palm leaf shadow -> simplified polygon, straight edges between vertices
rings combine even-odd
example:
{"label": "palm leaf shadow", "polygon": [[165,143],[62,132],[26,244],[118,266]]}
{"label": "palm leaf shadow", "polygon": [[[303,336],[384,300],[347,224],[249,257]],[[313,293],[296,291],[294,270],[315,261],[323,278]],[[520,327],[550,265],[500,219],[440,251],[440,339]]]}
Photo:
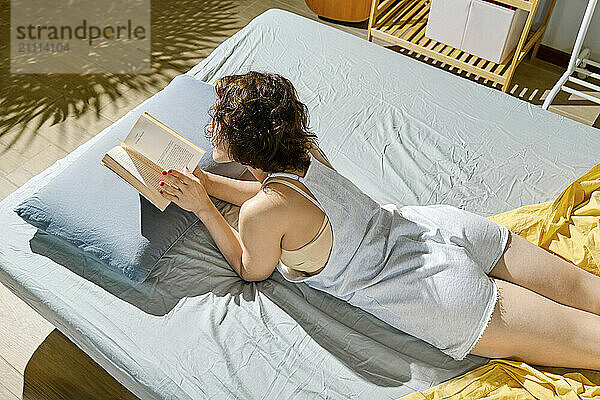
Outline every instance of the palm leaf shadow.
{"label": "palm leaf shadow", "polygon": [[[64,121],[69,117],[77,119],[92,110],[99,119],[101,107],[117,99],[125,92],[140,93],[155,93],[164,87],[174,76],[185,72],[198,63],[225,39],[242,28],[238,13],[240,0],[227,1],[213,0],[195,1],[189,0],[179,1],[171,0],[151,2],[151,58],[151,74],[82,73],[78,74],[10,74],[10,1],[0,0],[0,110],[0,138],[10,132],[15,135],[3,151],[9,149],[28,130],[36,132],[49,121],[51,126]],[[34,134],[29,136],[26,146],[32,141]]]}

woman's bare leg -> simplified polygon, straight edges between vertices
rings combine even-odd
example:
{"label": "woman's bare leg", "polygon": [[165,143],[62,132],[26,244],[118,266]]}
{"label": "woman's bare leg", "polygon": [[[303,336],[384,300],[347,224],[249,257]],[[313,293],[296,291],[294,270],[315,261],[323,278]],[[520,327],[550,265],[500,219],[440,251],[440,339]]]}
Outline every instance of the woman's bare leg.
{"label": "woman's bare leg", "polygon": [[490,358],[503,358],[526,362],[531,365],[537,365],[600,370],[600,316],[558,303],[521,286],[499,279],[493,279],[498,287],[499,297],[487,328],[470,353]]}
{"label": "woman's bare leg", "polygon": [[504,254],[493,268],[487,275],[508,281],[531,290],[564,305],[600,315],[600,277],[586,271],[534,244],[520,236],[511,232],[508,241]]}

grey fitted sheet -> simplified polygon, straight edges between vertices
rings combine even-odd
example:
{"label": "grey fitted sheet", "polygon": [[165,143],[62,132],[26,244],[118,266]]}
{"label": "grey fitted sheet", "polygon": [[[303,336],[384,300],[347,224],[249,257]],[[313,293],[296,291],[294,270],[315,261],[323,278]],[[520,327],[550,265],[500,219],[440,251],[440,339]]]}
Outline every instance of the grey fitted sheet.
{"label": "grey fitted sheet", "polygon": [[[416,390],[424,390],[488,362],[486,358],[471,355],[457,362],[425,342],[393,328],[365,312],[308,286],[286,282],[277,270],[264,282],[245,283],[235,275],[201,222],[193,227],[175,244],[144,283],[135,285],[23,222],[11,209],[54,177],[103,135],[104,131],[32,179],[0,203],[0,281],[53,324],[125,386],[142,399],[395,399]],[[566,185],[596,164],[600,149],[597,130],[546,111],[521,100],[461,78],[336,29],[283,10],[271,9],[254,19],[187,73],[213,85],[219,77],[253,69],[279,73],[290,79],[309,108],[311,125],[333,166],[381,204],[449,204],[487,216],[525,205],[554,199]],[[226,204],[221,210],[231,224],[236,226],[238,207]]]}

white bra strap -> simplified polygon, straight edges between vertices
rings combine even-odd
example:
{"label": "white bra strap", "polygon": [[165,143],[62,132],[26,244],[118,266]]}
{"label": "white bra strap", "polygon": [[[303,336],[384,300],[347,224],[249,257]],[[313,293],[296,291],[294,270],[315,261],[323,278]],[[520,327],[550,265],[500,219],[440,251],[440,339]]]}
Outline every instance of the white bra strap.
{"label": "white bra strap", "polygon": [[275,177],[280,176],[292,178],[302,182],[304,181],[304,178],[298,175],[292,173],[282,172],[273,172],[275,173],[270,173],[266,176],[269,177]]}

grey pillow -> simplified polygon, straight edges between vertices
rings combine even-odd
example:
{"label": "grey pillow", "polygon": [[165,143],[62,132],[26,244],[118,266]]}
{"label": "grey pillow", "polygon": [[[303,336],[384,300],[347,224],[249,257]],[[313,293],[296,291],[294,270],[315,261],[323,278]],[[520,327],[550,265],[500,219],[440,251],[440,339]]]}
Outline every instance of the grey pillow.
{"label": "grey pillow", "polygon": [[[145,101],[116,122],[99,133],[102,137],[73,163],[33,195],[16,206],[13,210],[25,221],[46,233],[54,235],[75,246],[88,255],[100,261],[113,270],[121,272],[133,281],[140,282],[145,280],[157,263],[178,239],[193,225],[199,221],[196,215],[171,203],[163,213],[122,179],[100,163],[103,154],[116,145],[125,137],[143,111],[151,114],[208,152],[200,160],[199,167],[207,171],[233,178],[239,178],[247,168],[235,162],[217,164],[213,161],[210,143],[204,136],[204,129],[209,119],[208,110],[215,101],[216,95],[213,86],[184,74],[176,77],[162,90]],[[217,207],[225,205],[223,201],[210,197]]]}

